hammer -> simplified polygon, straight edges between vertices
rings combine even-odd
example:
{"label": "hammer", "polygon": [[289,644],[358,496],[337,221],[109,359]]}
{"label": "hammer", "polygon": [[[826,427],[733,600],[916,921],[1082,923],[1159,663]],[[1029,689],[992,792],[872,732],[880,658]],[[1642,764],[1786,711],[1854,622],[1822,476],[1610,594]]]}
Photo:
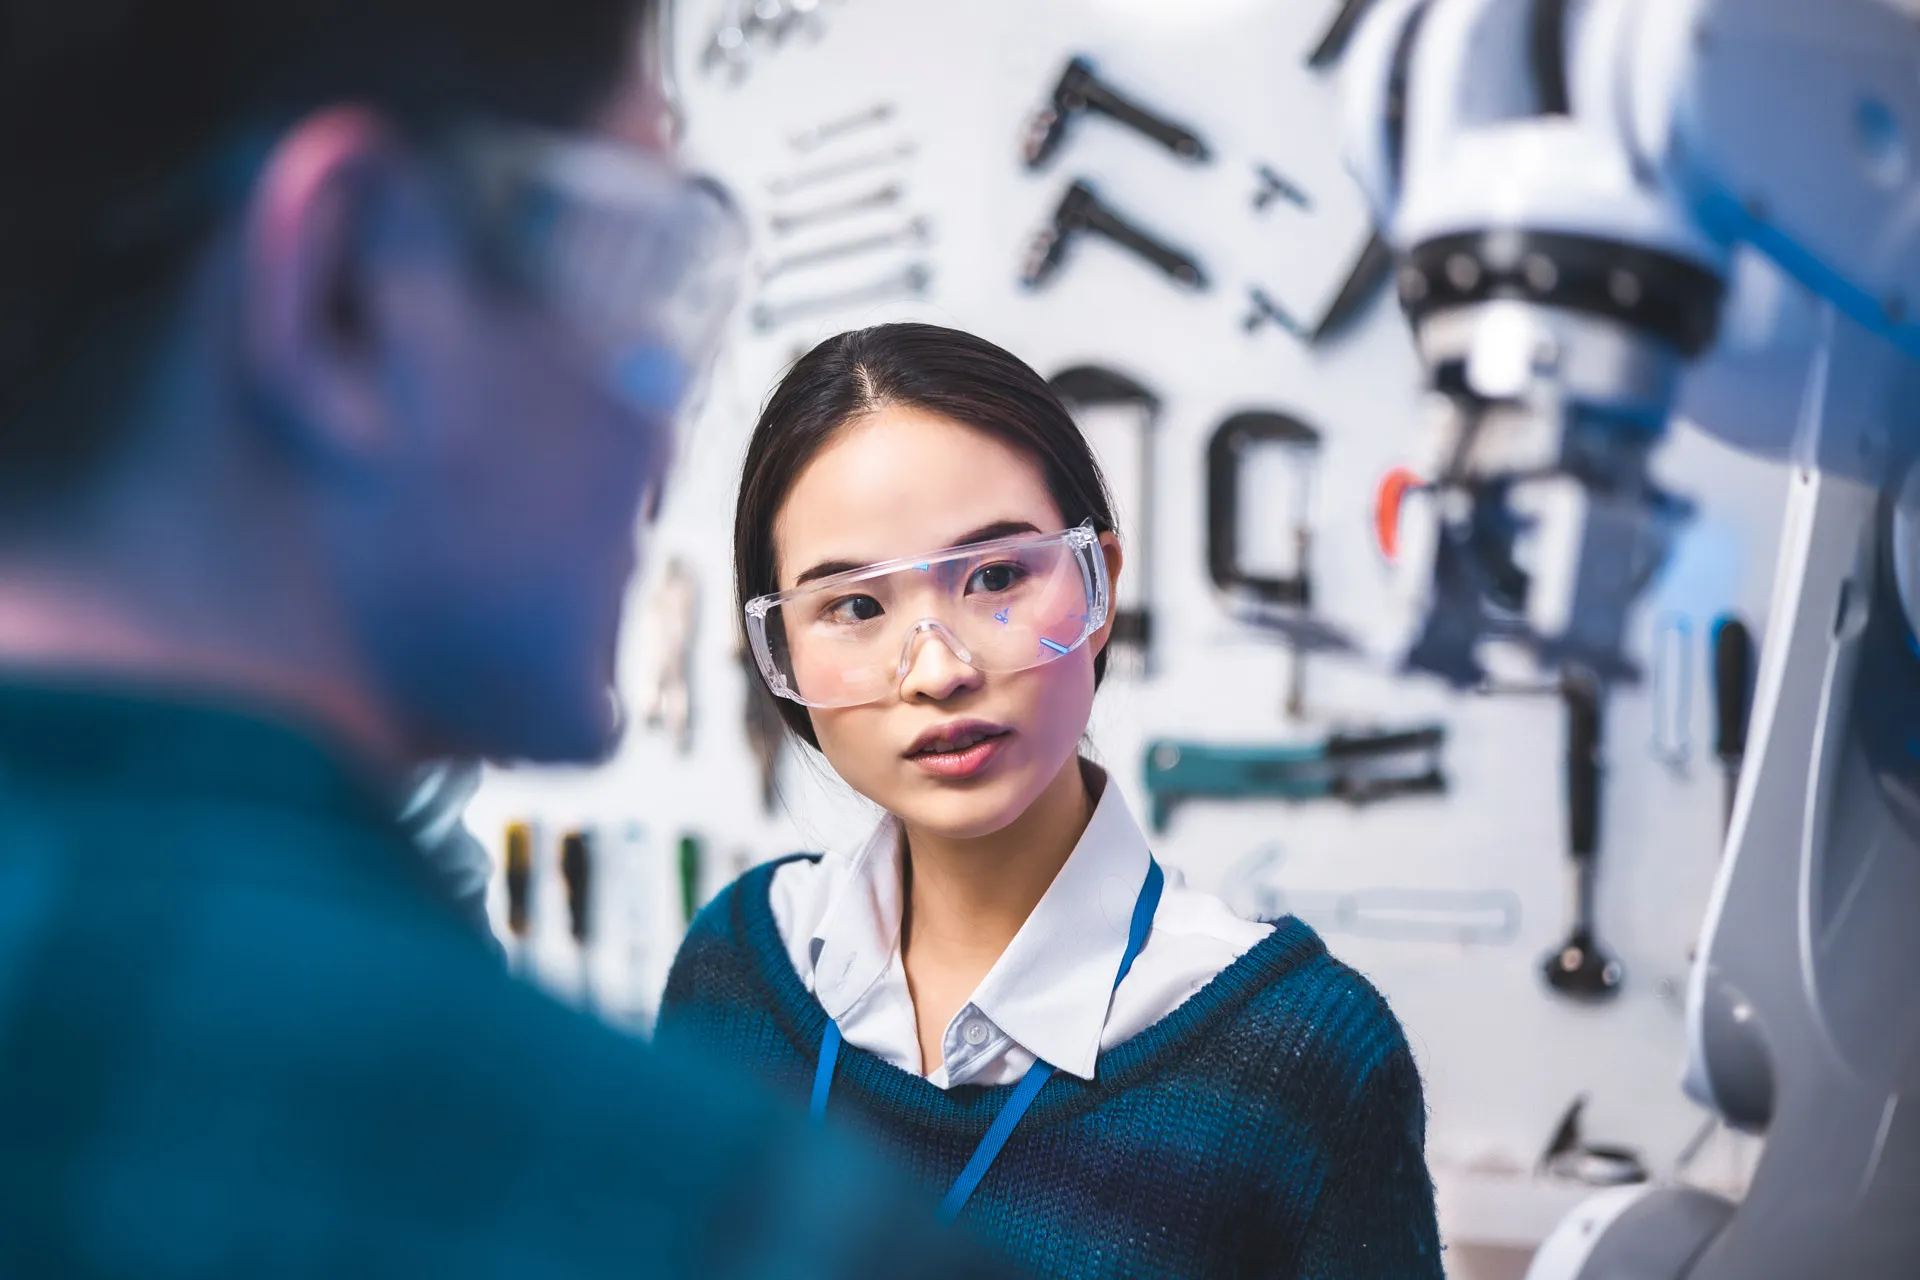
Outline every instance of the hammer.
{"label": "hammer", "polygon": [[1048,226],[1034,238],[1021,282],[1030,289],[1046,284],[1058,271],[1064,261],[1069,242],[1085,231],[1101,235],[1149,262],[1185,288],[1204,289],[1207,283],[1204,271],[1192,257],[1142,231],[1104,202],[1084,180],[1076,180],[1065,193]]}
{"label": "hammer", "polygon": [[1186,160],[1203,163],[1212,157],[1208,148],[1194,132],[1138,105],[1098,78],[1089,62],[1083,55],[1071,59],[1055,86],[1049,100],[1032,121],[1025,147],[1025,157],[1028,168],[1039,169],[1057,152],[1065,138],[1072,119],[1083,112],[1101,113],[1140,133]]}

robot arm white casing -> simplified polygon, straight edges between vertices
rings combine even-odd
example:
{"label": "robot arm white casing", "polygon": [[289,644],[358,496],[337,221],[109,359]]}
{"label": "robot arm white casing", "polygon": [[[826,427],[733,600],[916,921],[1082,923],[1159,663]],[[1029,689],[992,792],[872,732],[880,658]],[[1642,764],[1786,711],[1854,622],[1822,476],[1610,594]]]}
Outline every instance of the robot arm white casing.
{"label": "robot arm white casing", "polygon": [[[1691,1090],[1736,1123],[1768,1135],[1747,1202],[1728,1220],[1697,1194],[1662,1191],[1588,1215],[1541,1255],[1535,1275],[1783,1279],[1823,1273],[1884,1280],[1920,1273],[1920,1107],[1920,1011],[1909,992],[1920,965],[1920,669],[1913,640],[1916,521],[1898,491],[1920,441],[1920,177],[1920,27],[1879,0],[1382,0],[1348,50],[1346,115],[1352,164],[1401,260],[1399,285],[1433,389],[1451,405],[1434,483],[1467,496],[1435,538],[1427,631],[1411,662],[1465,681],[1481,648],[1520,636],[1540,659],[1608,668],[1646,574],[1594,575],[1595,560],[1663,557],[1675,510],[1647,479],[1646,458],[1678,406],[1712,435],[1797,465],[1741,795],[1690,991]],[[1531,485],[1566,495],[1570,478],[1580,498],[1528,507],[1514,496]]]}

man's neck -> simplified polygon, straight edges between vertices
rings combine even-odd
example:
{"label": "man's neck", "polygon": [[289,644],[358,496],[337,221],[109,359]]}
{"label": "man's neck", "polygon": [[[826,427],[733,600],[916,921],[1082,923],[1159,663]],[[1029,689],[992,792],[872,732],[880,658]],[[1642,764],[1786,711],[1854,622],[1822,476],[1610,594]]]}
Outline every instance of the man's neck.
{"label": "man's neck", "polygon": [[168,611],[103,587],[81,574],[35,570],[34,565],[0,562],[0,668],[11,673],[94,680],[158,688],[252,706],[314,730],[383,775],[396,775],[407,763],[396,733],[352,682],[335,677],[333,664],[317,660],[316,645],[295,638],[276,646],[250,628],[224,628],[208,618],[186,623],[170,620]]}

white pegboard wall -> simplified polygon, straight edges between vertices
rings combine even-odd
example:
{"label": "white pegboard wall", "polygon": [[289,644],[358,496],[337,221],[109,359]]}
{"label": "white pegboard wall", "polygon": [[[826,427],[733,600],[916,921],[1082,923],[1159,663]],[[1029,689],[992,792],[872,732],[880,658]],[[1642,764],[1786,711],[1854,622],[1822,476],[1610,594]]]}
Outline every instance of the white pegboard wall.
{"label": "white pegboard wall", "polygon": [[[1701,515],[1638,625],[1644,643],[1660,616],[1685,616],[1692,631],[1691,765],[1684,777],[1653,759],[1647,690],[1624,691],[1610,704],[1598,931],[1628,969],[1624,994],[1599,1010],[1571,1006],[1544,991],[1539,964],[1568,930],[1569,870],[1561,795],[1562,728],[1557,699],[1459,699],[1435,687],[1315,660],[1308,670],[1308,722],[1283,720],[1285,658],[1268,639],[1236,627],[1217,606],[1205,574],[1204,449],[1213,427],[1235,409],[1271,406],[1323,431],[1314,568],[1319,607],[1361,626],[1392,607],[1391,580],[1371,541],[1369,504],[1376,479],[1409,451],[1419,413],[1417,368],[1401,316],[1382,298],[1347,335],[1315,352],[1271,328],[1245,333],[1246,288],[1259,284],[1301,316],[1324,309],[1368,235],[1362,203],[1338,165],[1332,84],[1302,65],[1337,4],[1222,1],[1153,7],[1140,0],[980,0],[960,7],[923,0],[849,0],[826,7],[826,38],[791,43],[734,87],[691,68],[709,25],[700,5],[683,6],[680,34],[689,153],[741,193],[766,245],[767,178],[800,167],[787,135],[882,100],[898,104],[898,119],[818,159],[910,136],[918,151],[900,170],[905,212],[932,219],[932,295],[923,302],[862,306],[760,335],[742,318],[647,554],[652,565],[680,555],[699,578],[691,754],[640,728],[602,770],[494,774],[470,811],[476,832],[496,845],[505,821],[643,822],[664,851],[682,830],[705,836],[712,882],[747,860],[861,837],[873,813],[817,764],[788,757],[781,814],[760,814],[756,769],[740,728],[745,685],[734,661],[729,527],[742,448],[762,398],[794,354],[830,332],[889,319],[923,318],[972,330],[1010,347],[1045,374],[1088,360],[1129,370],[1161,394],[1155,536],[1159,673],[1151,682],[1110,681],[1097,703],[1091,740],[1144,822],[1141,747],[1153,737],[1244,743],[1320,737],[1332,727],[1445,722],[1450,793],[1356,812],[1335,805],[1190,804],[1155,843],[1159,856],[1202,887],[1220,887],[1253,850],[1278,849],[1274,881],[1281,893],[1324,896],[1374,888],[1511,894],[1521,917],[1510,944],[1483,946],[1328,935],[1329,946],[1382,987],[1406,1026],[1428,1084],[1430,1154],[1443,1185],[1472,1167],[1502,1178],[1528,1172],[1571,1097],[1587,1092],[1590,1136],[1641,1147],[1656,1171],[1666,1167],[1701,1119],[1676,1088],[1683,1046],[1679,992],[1717,863],[1722,779],[1711,757],[1709,622],[1731,608],[1762,630],[1784,479],[1685,430],[1661,459],[1669,483],[1700,503]],[[1189,295],[1107,244],[1085,241],[1049,288],[1029,294],[1014,281],[1027,246],[1071,176],[1088,176],[1117,205],[1203,260],[1214,287]],[[1045,174],[1027,174],[1016,155],[1027,121],[1071,54],[1081,52],[1143,101],[1196,129],[1217,153],[1213,165],[1191,167],[1106,120],[1084,120]],[[781,297],[858,286],[917,255],[894,251],[779,281]],[[1253,160],[1267,161],[1311,193],[1313,208],[1250,211]],[[837,228],[804,244],[890,224],[885,212]],[[871,178],[819,190],[822,199],[879,185]]]}

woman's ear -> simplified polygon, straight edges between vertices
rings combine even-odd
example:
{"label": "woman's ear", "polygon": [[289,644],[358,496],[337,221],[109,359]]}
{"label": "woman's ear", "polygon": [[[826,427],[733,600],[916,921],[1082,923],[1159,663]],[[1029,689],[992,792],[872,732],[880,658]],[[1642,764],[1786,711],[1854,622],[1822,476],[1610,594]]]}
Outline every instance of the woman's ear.
{"label": "woman's ear", "polygon": [[1103,624],[1090,638],[1089,652],[1096,656],[1104,650],[1116,622],[1117,612],[1118,586],[1125,558],[1116,532],[1108,531],[1099,535],[1100,546],[1105,560],[1108,583],[1108,605],[1106,618]]}

